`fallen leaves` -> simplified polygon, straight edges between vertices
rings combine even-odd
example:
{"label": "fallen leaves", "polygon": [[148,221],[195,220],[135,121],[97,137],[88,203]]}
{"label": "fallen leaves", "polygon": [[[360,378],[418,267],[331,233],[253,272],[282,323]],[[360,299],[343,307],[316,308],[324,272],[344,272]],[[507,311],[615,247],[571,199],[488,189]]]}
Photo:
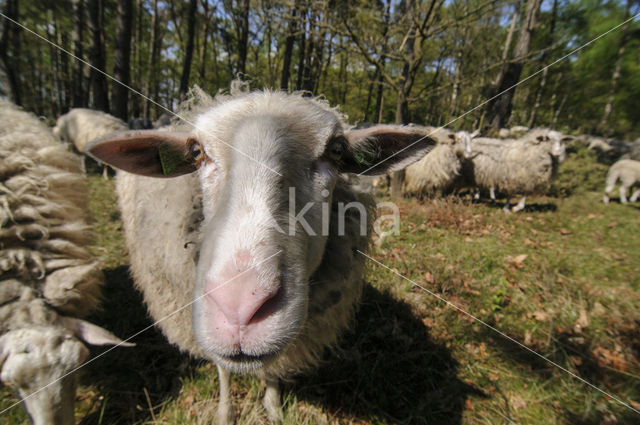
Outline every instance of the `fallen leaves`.
{"label": "fallen leaves", "polygon": [[546,322],[549,318],[549,314],[543,311],[539,310],[532,313],[528,313],[527,315],[529,318],[533,318],[538,321],[542,322]]}
{"label": "fallen leaves", "polygon": [[600,367],[608,366],[621,371],[625,371],[627,363],[622,352],[621,351],[621,347],[617,346],[615,347],[614,351],[607,349],[603,347],[597,346],[591,351],[592,355],[596,358]]}

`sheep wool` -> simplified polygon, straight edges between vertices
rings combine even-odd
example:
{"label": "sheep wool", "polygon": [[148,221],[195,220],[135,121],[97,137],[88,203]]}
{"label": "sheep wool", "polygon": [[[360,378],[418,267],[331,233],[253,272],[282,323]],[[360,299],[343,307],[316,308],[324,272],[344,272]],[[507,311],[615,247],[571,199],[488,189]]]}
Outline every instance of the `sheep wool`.
{"label": "sheep wool", "polygon": [[[73,404],[75,397],[75,374],[68,375],[88,357],[88,351],[80,340],[92,343],[116,343],[121,341],[102,329],[78,319],[97,307],[100,300],[103,277],[100,267],[92,258],[88,248],[92,238],[86,222],[87,194],[78,156],[69,152],[41,120],[6,101],[0,100],[0,225],[0,380],[15,387],[35,425],[54,424],[70,425],[74,423]],[[93,336],[105,337],[101,342]]]}
{"label": "sheep wool", "polygon": [[175,126],[155,131],[125,133],[93,142],[87,148],[92,155],[122,170],[115,179],[134,279],[152,315],[171,342],[194,355],[214,360],[220,379],[219,424],[233,422],[228,376],[232,372],[257,374],[267,382],[263,403],[271,420],[277,421],[282,418],[277,382],[318,364],[325,349],[332,347],[350,323],[361,295],[365,255],[370,242],[374,210],[373,197],[354,189],[345,173],[379,175],[406,167],[429,151],[437,142],[416,128],[379,125],[362,129],[350,129],[342,115],[323,100],[279,92],[256,92],[236,91],[231,95],[218,95],[213,99],[196,88],[177,114],[196,127]]}

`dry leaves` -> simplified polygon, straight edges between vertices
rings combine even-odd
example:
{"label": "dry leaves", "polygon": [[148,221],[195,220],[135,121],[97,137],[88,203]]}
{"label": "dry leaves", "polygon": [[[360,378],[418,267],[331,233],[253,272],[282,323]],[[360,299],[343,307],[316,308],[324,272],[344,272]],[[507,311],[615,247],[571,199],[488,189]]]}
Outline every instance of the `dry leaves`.
{"label": "dry leaves", "polygon": [[435,278],[433,274],[427,271],[424,274],[425,281],[430,284],[434,284],[435,282]]}
{"label": "dry leaves", "polygon": [[549,319],[549,315],[546,312],[539,310],[532,313],[528,313],[527,317],[532,318],[533,318],[538,321],[543,322],[547,321]]}

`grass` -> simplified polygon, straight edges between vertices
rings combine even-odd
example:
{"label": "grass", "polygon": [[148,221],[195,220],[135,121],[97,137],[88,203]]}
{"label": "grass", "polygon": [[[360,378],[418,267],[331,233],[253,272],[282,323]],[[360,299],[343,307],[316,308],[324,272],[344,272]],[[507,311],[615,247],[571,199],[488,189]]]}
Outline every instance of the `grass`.
{"label": "grass", "polygon": [[[602,204],[599,198],[605,169],[586,153],[572,152],[556,183],[556,198],[532,198],[524,212],[506,215],[499,205],[454,198],[419,203],[413,199],[400,201],[401,233],[386,239],[370,253],[375,259],[419,285],[424,289],[369,261],[363,302],[353,326],[335,352],[325,353],[325,362],[309,375],[299,377],[283,385],[285,424],[486,424],[500,423],[593,425],[640,423],[639,415],[429,294],[427,289],[604,390],[640,410],[640,236],[637,231],[640,217],[639,205]],[[192,359],[171,346],[152,328],[135,338],[136,348],[111,350],[83,370],[75,417],[81,424],[199,424],[213,421],[218,394],[215,366]],[[90,319],[124,338],[150,325],[139,294],[132,287],[112,183],[90,175],[91,207],[97,238],[95,253],[103,262],[107,280],[104,309]],[[259,401],[263,388],[256,378],[235,375],[232,387],[239,425],[265,422]],[[26,417],[18,407],[1,419],[6,424],[26,423]],[[5,387],[0,394],[0,408],[16,400]],[[106,351],[93,349],[93,355]]]}

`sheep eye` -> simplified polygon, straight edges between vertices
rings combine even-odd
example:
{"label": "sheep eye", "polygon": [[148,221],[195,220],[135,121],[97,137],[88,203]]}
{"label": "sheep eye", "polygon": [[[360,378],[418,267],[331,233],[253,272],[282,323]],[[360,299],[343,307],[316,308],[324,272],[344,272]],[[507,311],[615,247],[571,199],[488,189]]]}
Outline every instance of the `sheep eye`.
{"label": "sheep eye", "polygon": [[341,159],[343,155],[344,151],[344,146],[338,141],[333,141],[329,147],[328,151],[328,155],[331,159],[336,161]]}
{"label": "sheep eye", "polygon": [[192,162],[198,167],[205,158],[204,150],[203,150],[202,146],[198,141],[194,139],[190,139],[188,142],[188,154]]}

